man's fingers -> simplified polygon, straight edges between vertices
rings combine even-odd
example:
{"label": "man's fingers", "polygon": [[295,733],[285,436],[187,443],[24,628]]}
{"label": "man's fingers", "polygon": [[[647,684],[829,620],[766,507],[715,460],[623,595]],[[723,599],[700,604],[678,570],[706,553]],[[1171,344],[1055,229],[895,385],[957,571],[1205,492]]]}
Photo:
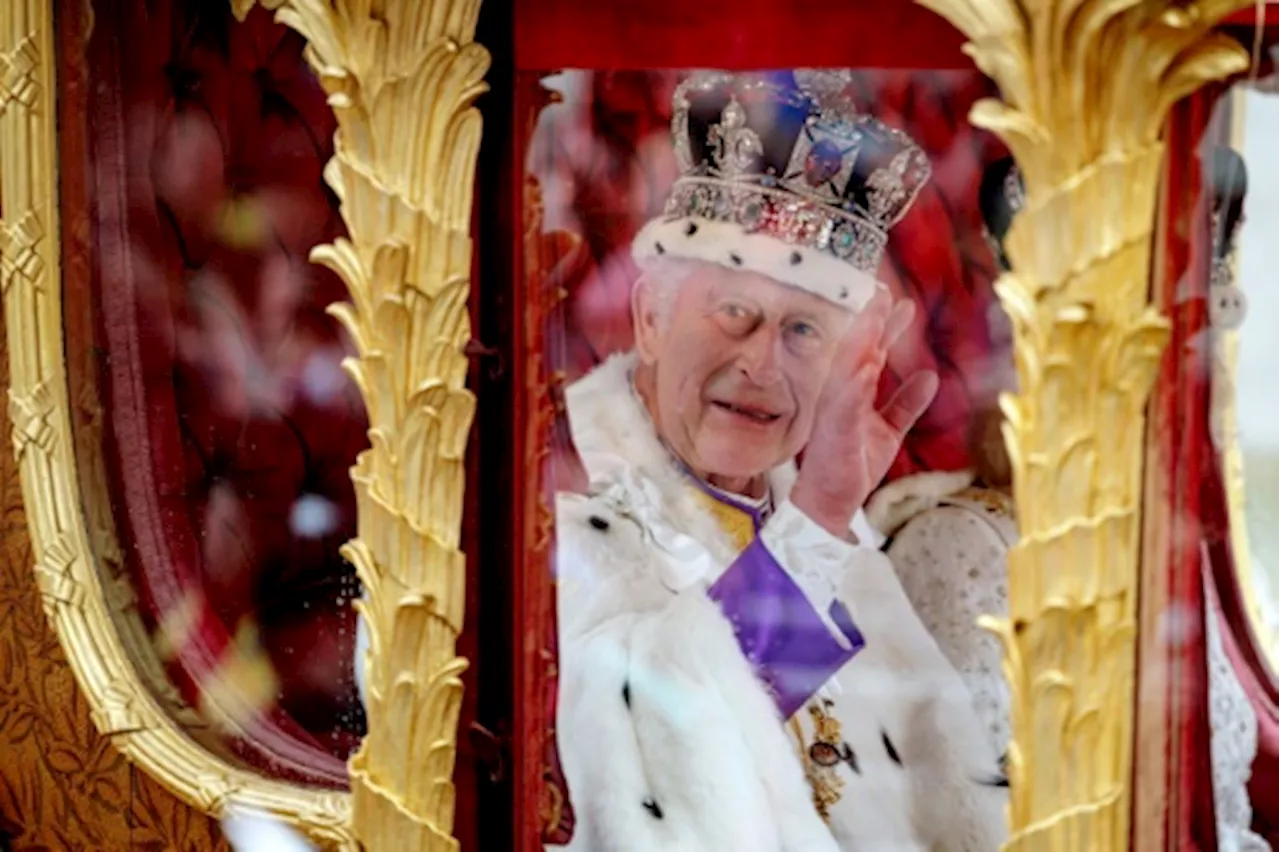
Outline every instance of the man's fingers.
{"label": "man's fingers", "polygon": [[887,319],[882,340],[885,351],[892,348],[911,325],[915,317],[916,309],[914,303],[909,299],[904,299],[897,302],[893,307]]}
{"label": "man's fingers", "polygon": [[832,392],[825,405],[820,405],[818,417],[822,419],[826,427],[834,429],[837,434],[848,434],[857,430],[860,422],[866,422],[862,412],[873,408],[879,371],[874,364],[862,366],[850,377],[840,384],[839,388]]}
{"label": "man's fingers", "polygon": [[881,416],[895,432],[903,436],[911,428],[932,402],[940,385],[938,375],[931,371],[923,370],[914,374],[901,385],[880,410]]}
{"label": "man's fingers", "polygon": [[865,348],[875,345],[880,339],[893,308],[893,299],[886,290],[879,290],[856,316],[845,338],[846,342],[853,343],[856,348]]}
{"label": "man's fingers", "polygon": [[833,363],[832,378],[839,383],[845,382],[870,358],[874,358],[877,352],[893,307],[893,300],[886,290],[879,290],[864,308],[854,316],[853,321],[843,337]]}
{"label": "man's fingers", "polygon": [[883,287],[877,287],[876,292],[863,308],[861,314],[874,313],[879,313],[883,315],[887,315],[893,307],[893,297],[887,288]]}
{"label": "man's fingers", "polygon": [[907,300],[896,305],[890,293],[880,288],[863,309],[856,315],[841,341],[820,401],[820,405],[849,407],[836,401],[848,398],[852,385],[870,385],[866,389],[856,388],[856,395],[869,394],[874,398],[874,390],[887,356],[887,347],[905,331],[914,316],[914,306]]}

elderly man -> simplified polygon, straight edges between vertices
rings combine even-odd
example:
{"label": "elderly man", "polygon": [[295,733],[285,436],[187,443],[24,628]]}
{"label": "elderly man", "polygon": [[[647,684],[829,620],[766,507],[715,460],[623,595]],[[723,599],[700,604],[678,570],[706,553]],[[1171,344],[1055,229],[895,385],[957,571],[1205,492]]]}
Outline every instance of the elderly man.
{"label": "elderly man", "polygon": [[928,162],[908,136],[848,110],[828,73],[693,76],[676,90],[673,139],[681,171],[663,215],[640,230],[632,250],[643,271],[633,293],[635,351],[608,361],[567,390],[572,437],[591,484],[587,494],[563,493],[557,502],[561,682],[558,743],[578,822],[571,850],[996,849],[1003,836],[1000,768],[960,677],[919,620],[860,510],[938,387],[933,373],[913,375],[878,409],[873,403],[887,349],[913,320],[909,303],[896,304],[874,277],[890,227],[903,216],[929,174]]}

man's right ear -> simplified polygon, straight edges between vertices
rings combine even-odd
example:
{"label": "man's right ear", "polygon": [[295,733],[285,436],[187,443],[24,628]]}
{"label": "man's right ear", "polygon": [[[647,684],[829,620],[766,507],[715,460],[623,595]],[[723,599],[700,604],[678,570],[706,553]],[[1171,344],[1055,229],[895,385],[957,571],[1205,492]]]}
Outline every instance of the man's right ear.
{"label": "man's right ear", "polygon": [[646,272],[637,280],[632,290],[632,312],[635,347],[641,363],[651,364],[656,360],[660,336],[659,307],[654,283]]}

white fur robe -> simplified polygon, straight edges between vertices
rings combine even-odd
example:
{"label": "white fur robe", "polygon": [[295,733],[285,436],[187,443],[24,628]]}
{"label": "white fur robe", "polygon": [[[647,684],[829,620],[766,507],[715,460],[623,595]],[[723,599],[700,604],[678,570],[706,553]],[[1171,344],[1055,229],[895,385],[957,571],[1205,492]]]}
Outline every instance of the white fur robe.
{"label": "white fur robe", "polygon": [[[615,357],[568,390],[569,415],[575,443],[592,482],[592,496],[562,494],[557,504],[560,653],[559,747],[578,823],[571,850],[760,850],[995,850],[1003,839],[1005,790],[993,785],[999,765],[962,681],[915,614],[887,557],[873,547],[838,544],[785,501],[796,472],[791,464],[772,473],[769,486],[779,510],[760,533],[772,555],[806,592],[820,596],[824,575],[849,611],[867,643],[814,698],[839,720],[841,740],[854,758],[829,770],[840,790],[826,821],[819,817],[802,760],[815,733],[806,708],[786,724],[745,659],[727,619],[704,591],[737,557],[736,549],[658,440],[648,415],[631,388],[632,357]],[[864,542],[873,534],[855,526]]]}

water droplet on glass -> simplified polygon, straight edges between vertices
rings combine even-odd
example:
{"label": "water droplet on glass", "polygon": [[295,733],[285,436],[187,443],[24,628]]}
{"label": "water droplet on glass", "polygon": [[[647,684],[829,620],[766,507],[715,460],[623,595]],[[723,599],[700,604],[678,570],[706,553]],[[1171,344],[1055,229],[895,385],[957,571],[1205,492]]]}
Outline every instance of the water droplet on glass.
{"label": "water droplet on glass", "polygon": [[333,531],[337,526],[339,513],[336,505],[326,498],[315,494],[304,494],[295,501],[290,511],[290,528],[293,534],[301,538],[319,538]]}

